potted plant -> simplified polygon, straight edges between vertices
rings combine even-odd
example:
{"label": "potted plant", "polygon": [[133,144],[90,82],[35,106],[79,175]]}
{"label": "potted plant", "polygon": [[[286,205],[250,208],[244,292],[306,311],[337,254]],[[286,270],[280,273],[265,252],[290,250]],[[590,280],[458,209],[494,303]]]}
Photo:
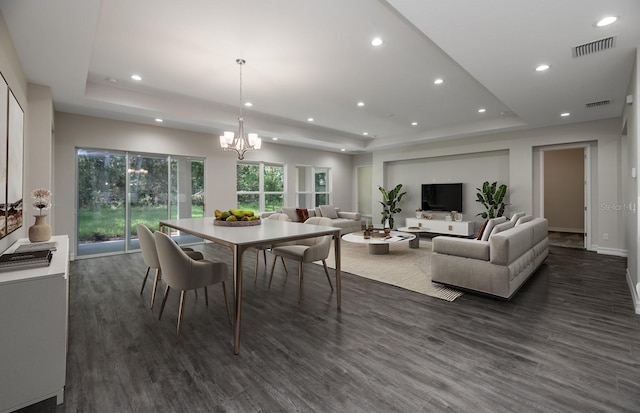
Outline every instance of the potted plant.
{"label": "potted plant", "polygon": [[497,186],[497,182],[490,183],[486,180],[483,184],[482,188],[476,188],[478,192],[476,202],[481,203],[486,210],[476,215],[485,219],[489,219],[503,216],[506,204],[504,201],[505,196],[507,192],[507,186],[504,184]]}
{"label": "potted plant", "polygon": [[383,197],[383,201],[379,201],[383,207],[381,223],[387,228],[387,222],[388,224],[388,228],[392,229],[394,226],[394,221],[393,214],[401,212],[403,210],[398,205],[402,198],[407,192],[401,192],[403,184],[398,184],[396,187],[389,191],[381,186],[377,186]]}

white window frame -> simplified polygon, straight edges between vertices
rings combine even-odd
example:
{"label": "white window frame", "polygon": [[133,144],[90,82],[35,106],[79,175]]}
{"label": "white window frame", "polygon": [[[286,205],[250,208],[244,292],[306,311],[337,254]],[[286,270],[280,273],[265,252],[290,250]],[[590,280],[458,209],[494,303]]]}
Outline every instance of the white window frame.
{"label": "white window frame", "polygon": [[[286,168],[284,164],[269,162],[248,162],[244,161],[242,162],[238,162],[238,165],[249,165],[258,166],[259,170],[259,191],[236,191],[236,203],[239,195],[259,195],[259,209],[262,213],[265,211],[266,197],[268,195],[282,195],[283,199],[283,207],[286,206],[287,199],[286,192],[286,184],[287,180],[286,173]],[[271,167],[283,168],[283,191],[264,191],[264,170],[266,166]]]}

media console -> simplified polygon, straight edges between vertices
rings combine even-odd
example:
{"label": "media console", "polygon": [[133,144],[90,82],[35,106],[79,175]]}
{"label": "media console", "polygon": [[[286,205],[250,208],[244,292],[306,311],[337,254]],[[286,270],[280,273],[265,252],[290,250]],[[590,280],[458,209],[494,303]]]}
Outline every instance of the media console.
{"label": "media console", "polygon": [[475,223],[472,221],[451,221],[434,219],[414,218],[406,218],[406,227],[420,227],[423,232],[451,235],[463,236],[468,237],[475,234]]}

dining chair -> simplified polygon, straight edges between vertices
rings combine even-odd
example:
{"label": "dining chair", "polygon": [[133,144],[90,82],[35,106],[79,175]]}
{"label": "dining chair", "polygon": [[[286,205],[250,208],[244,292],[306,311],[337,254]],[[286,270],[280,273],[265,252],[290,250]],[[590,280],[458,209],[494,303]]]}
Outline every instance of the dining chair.
{"label": "dining chair", "polygon": [[[298,294],[298,301],[301,301],[303,289],[303,273],[304,263],[309,263],[322,260],[323,265],[326,276],[332,291],[333,287],[327,266],[326,261],[330,251],[332,235],[326,235],[326,236],[304,239],[297,241],[291,245],[276,246],[271,249],[271,253],[274,254],[274,260],[272,265],[269,283],[270,288],[277,258],[280,257],[284,263],[284,258],[290,259],[299,262],[298,279],[299,277]],[[311,217],[303,223],[307,225],[333,226],[330,218],[322,217]]]}
{"label": "dining chair", "polygon": [[[258,271],[260,252],[262,252],[265,268],[266,270],[267,263],[267,259],[266,252],[276,245],[272,245],[262,246],[257,247],[256,256],[255,271],[254,282],[257,281]],[[291,221],[287,215],[283,213],[275,213],[271,215],[264,219],[283,221]],[[286,272],[289,273],[285,262],[283,258],[282,261]]]}
{"label": "dining chair", "polygon": [[[154,304],[158,282],[161,278],[162,273],[157,252],[154,236],[149,228],[142,224],[136,224],[136,229],[144,263],[147,267],[140,292],[142,296],[151,268],[155,269],[155,274],[153,288],[151,297],[150,308],[152,309]],[[203,254],[188,247],[179,247],[184,251],[192,258],[198,260],[203,260]]]}
{"label": "dining chair", "polygon": [[231,326],[231,318],[226,286],[226,281],[228,274],[228,267],[226,263],[203,260],[194,260],[184,251],[165,233],[156,230],[154,236],[160,264],[163,271],[164,280],[167,284],[160,309],[159,319],[161,319],[170,289],[180,290],[180,300],[175,341],[179,340],[181,324],[183,317],[186,291],[204,287],[206,305],[208,306],[208,297],[207,286],[221,283],[225,302],[225,306],[229,323]]}

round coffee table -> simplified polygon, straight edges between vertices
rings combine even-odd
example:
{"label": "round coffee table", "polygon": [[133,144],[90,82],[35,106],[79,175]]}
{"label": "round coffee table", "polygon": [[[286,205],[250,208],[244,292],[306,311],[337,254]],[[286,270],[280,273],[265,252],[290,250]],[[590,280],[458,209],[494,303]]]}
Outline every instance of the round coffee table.
{"label": "round coffee table", "polygon": [[401,227],[397,229],[402,232],[414,234],[416,235],[415,239],[411,240],[409,243],[409,247],[415,249],[419,248],[419,234],[422,233],[426,233],[430,232],[425,228],[419,227]]}
{"label": "round coffee table", "polygon": [[410,242],[416,239],[416,235],[398,231],[391,231],[389,234],[389,238],[385,238],[384,234],[377,234],[365,240],[362,230],[354,233],[343,234],[342,239],[347,242],[367,244],[369,249],[369,253],[374,255],[387,254],[389,253],[389,245],[393,243]]}

